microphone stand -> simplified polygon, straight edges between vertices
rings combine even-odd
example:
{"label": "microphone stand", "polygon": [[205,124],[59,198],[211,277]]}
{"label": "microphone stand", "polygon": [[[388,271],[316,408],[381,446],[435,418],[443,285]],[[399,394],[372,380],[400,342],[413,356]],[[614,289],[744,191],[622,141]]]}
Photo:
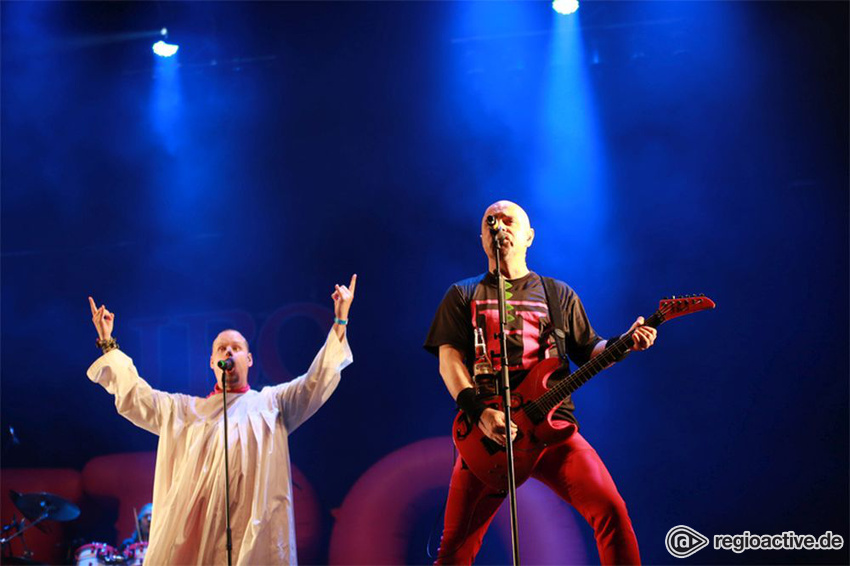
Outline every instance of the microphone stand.
{"label": "microphone stand", "polygon": [[228,439],[228,429],[226,391],[227,387],[225,378],[226,374],[226,370],[222,369],[221,377],[222,389],[224,437],[224,457],[225,479],[225,506],[227,565],[232,566],[232,539],[230,519],[229,477],[229,462]]}
{"label": "microphone stand", "polygon": [[511,391],[509,377],[506,332],[507,313],[505,277],[501,271],[501,248],[498,237],[500,230],[491,228],[497,277],[499,320],[499,336],[501,352],[501,366],[500,370],[506,428],[506,447],[508,486],[510,504],[512,549],[514,566],[520,566],[518,532],[516,484],[514,463],[513,442],[511,435]]}

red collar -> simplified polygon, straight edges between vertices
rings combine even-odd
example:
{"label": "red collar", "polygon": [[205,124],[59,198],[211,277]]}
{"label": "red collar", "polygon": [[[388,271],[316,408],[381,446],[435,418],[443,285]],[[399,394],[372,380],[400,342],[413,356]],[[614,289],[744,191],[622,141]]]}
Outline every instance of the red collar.
{"label": "red collar", "polygon": [[[239,394],[248,392],[250,390],[250,386],[247,384],[242,387],[228,390],[228,393],[232,393]],[[217,382],[213,391],[208,394],[207,399],[214,395],[222,393],[222,389]]]}

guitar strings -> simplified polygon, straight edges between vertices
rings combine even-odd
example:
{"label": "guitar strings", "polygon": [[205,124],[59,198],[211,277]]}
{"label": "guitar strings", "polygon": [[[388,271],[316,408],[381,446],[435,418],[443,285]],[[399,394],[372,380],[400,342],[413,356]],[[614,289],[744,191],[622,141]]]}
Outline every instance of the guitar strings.
{"label": "guitar strings", "polygon": [[[537,399],[529,404],[525,409],[528,414],[529,409],[541,412],[540,417],[544,416],[562,402],[565,397],[572,393],[614,361],[614,353],[633,339],[634,329],[618,338],[607,351],[595,357]],[[646,324],[650,324],[658,319],[659,326],[664,320],[664,316],[672,310],[674,303],[668,303],[657,310],[649,319]]]}

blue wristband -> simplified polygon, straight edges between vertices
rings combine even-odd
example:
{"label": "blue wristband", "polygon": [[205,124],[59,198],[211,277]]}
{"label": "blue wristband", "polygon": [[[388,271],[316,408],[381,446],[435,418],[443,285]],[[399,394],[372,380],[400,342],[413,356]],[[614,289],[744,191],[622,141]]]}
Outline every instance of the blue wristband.
{"label": "blue wristband", "polygon": [[334,319],[334,323],[337,324],[344,326],[348,324],[348,320],[346,319],[340,319],[335,316]]}

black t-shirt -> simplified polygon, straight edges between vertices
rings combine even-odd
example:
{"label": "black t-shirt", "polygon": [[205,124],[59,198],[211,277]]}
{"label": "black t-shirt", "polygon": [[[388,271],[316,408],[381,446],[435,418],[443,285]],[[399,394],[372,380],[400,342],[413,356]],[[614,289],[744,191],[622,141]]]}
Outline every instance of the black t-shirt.
{"label": "black t-shirt", "polygon": [[[498,339],[498,300],[497,279],[491,272],[455,283],[447,291],[437,311],[424,345],[425,349],[436,355],[441,345],[451,345],[464,353],[465,362],[471,374],[474,361],[474,328],[483,329],[493,367],[497,372],[502,367]],[[524,277],[509,281],[511,297],[506,301],[514,308],[508,312],[516,318],[506,324],[508,363],[512,387],[517,386],[531,368],[544,359],[558,356],[542,281],[536,273],[531,272]],[[601,340],[592,328],[578,295],[567,284],[555,280],[558,298],[563,314],[566,336],[566,351],[574,365],[581,366],[589,360],[594,347]],[[569,396],[555,412],[557,418],[577,422],[573,415],[574,405]]]}

